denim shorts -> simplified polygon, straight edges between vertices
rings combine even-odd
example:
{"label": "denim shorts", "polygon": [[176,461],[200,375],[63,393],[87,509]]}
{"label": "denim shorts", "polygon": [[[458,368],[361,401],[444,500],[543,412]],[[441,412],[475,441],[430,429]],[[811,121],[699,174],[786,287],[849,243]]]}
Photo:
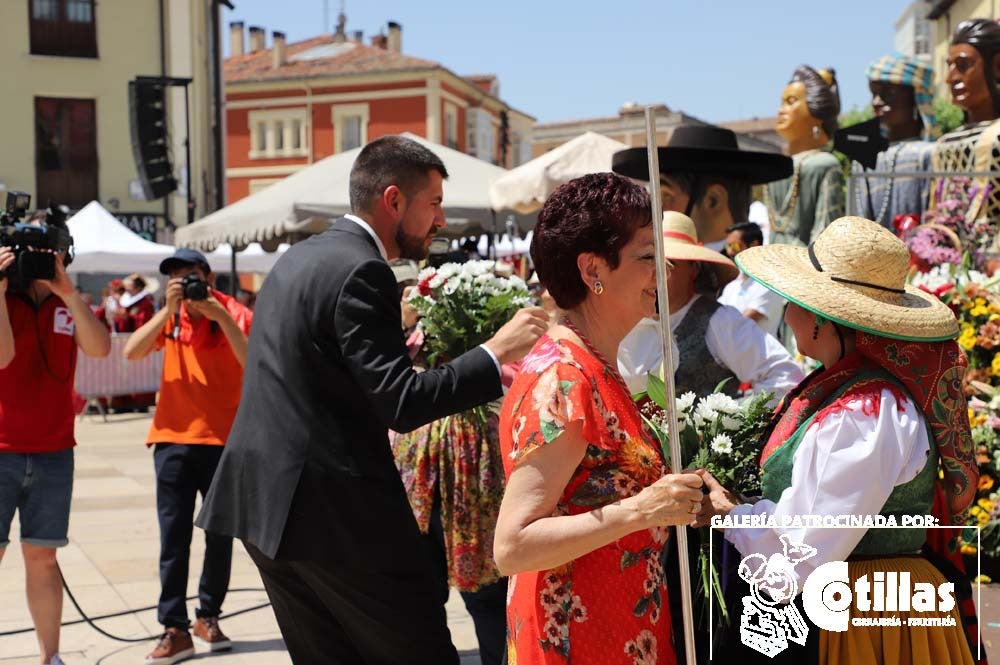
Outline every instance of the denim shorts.
{"label": "denim shorts", "polygon": [[20,514],[20,538],[21,542],[37,546],[55,548],[68,544],[67,534],[73,482],[74,464],[73,448],[46,453],[18,453],[0,452],[0,549],[9,544],[9,533],[15,510]]}

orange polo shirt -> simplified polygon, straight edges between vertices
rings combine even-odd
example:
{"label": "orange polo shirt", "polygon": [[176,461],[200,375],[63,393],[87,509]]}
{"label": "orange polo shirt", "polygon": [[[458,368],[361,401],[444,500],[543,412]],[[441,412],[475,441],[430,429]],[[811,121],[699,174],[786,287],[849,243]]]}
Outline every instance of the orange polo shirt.
{"label": "orange polo shirt", "polygon": [[[224,445],[236,414],[240,398],[243,370],[220,327],[205,318],[192,323],[182,302],[179,336],[174,340],[174,321],[170,321],[160,333],[156,347],[164,349],[163,368],[159,399],[146,444],[166,443]],[[245,335],[249,333],[253,313],[234,299],[213,289],[212,294],[228,311]]]}

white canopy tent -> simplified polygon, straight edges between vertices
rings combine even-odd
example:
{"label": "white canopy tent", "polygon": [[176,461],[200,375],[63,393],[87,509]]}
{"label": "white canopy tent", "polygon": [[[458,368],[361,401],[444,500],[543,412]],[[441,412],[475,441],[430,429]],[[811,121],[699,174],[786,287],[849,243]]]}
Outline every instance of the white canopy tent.
{"label": "white canopy tent", "polygon": [[[275,252],[267,252],[260,243],[254,242],[247,246],[244,250],[237,253],[237,271],[241,273],[265,273],[269,272],[281,255],[291,246],[287,243],[282,243]],[[205,254],[210,266],[216,273],[230,271],[232,256],[232,246],[228,244],[222,244],[213,251]]]}
{"label": "white canopy tent", "polygon": [[[194,224],[179,229],[176,235],[177,245],[211,250],[223,243],[231,243],[239,247],[257,241],[267,250],[286,239],[293,239],[297,235],[320,232],[329,226],[330,221],[350,211],[348,187],[350,171],[361,148],[356,148],[324,159],[262,190],[209,215]],[[444,182],[444,208],[449,221],[445,234],[454,237],[504,229],[504,223],[496,219],[489,198],[489,184],[508,171],[500,167],[408,133],[403,135],[424,145],[441,158],[451,176]],[[534,217],[517,218],[518,226],[525,231],[534,225]]]}
{"label": "white canopy tent", "polygon": [[550,193],[561,184],[586,174],[611,171],[612,154],[629,146],[597,133],[588,131],[548,152],[509,171],[494,181],[490,188],[490,201],[494,210],[512,210],[522,214],[529,214],[539,210]]}
{"label": "white canopy tent", "polygon": [[[67,271],[72,274],[85,273],[155,273],[160,262],[174,253],[175,247],[149,241],[131,231],[96,201],[92,201],[74,215],[67,223],[74,242],[75,257]],[[256,242],[237,254],[237,268],[239,272],[268,272],[283,252],[289,248],[287,244],[280,246],[277,252],[267,252]],[[206,256],[214,272],[219,273],[229,272],[231,264],[231,246],[223,245]]]}
{"label": "white canopy tent", "polygon": [[68,226],[74,241],[74,260],[66,271],[70,273],[126,273],[155,271],[160,261],[174,253],[174,247],[149,241],[139,236],[125,226],[96,201],[92,201],[68,220]]}

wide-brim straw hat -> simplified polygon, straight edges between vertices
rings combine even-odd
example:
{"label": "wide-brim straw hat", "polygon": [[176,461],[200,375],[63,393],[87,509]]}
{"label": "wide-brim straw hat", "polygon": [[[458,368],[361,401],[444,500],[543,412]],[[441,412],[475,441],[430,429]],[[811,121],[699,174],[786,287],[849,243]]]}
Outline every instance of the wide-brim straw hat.
{"label": "wide-brim straw hat", "polygon": [[759,283],[790,301],[825,318],[852,328],[889,338],[913,341],[939,341],[954,338],[960,330],[953,312],[934,295],[905,284],[911,257],[904,243],[880,225],[861,217],[842,217],[831,223],[808,248],[776,244],[748,248],[737,255],[736,262],[745,273]]}
{"label": "wide-brim straw hat", "polygon": [[738,276],[739,270],[734,262],[719,252],[705,247],[699,242],[695,225],[689,217],[677,212],[669,211],[663,214],[662,230],[664,241],[664,254],[666,259],[673,261],[681,260],[702,262],[710,267],[716,272],[719,288],[727,284]]}

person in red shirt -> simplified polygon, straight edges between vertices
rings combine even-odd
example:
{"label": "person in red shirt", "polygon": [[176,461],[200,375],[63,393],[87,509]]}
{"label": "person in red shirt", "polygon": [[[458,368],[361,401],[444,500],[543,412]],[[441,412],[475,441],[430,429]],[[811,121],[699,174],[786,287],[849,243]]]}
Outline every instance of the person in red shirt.
{"label": "person in red shirt", "polygon": [[[153,446],[157,485],[157,503],[161,538],[160,561],[161,593],[158,608],[158,619],[165,629],[155,649],[146,657],[145,665],[171,665],[194,654],[186,601],[186,590],[196,494],[207,494],[238,407],[252,313],[247,307],[212,287],[214,276],[205,257],[195,250],[181,249],[160,264],[160,272],[168,276],[165,306],[130,336],[123,353],[130,360],[137,360],[160,348],[164,350],[163,371],[159,398],[146,446]],[[229,582],[233,539],[208,532],[199,591],[200,604],[193,629],[194,637],[211,651],[228,650],[232,645],[219,628],[218,619]],[[185,293],[184,278],[194,275],[202,281],[202,294]]]}
{"label": "person in red shirt", "polygon": [[[107,356],[111,347],[109,333],[80,296],[65,272],[63,254],[57,255],[55,278],[12,284],[5,273],[14,266],[15,254],[10,247],[0,247],[0,561],[9,542],[9,530],[16,510],[19,514],[22,552],[26,570],[26,594],[43,664],[62,664],[58,655],[63,594],[60,572],[56,560],[56,549],[68,544],[67,536],[73,480],[74,415],[73,392],[77,348],[94,357]],[[36,214],[31,223],[44,221],[45,214]]]}
{"label": "person in red shirt", "polygon": [[120,302],[123,309],[127,311],[129,323],[129,332],[134,331],[141,327],[153,317],[155,310],[151,293],[147,292],[147,283],[141,275],[134,273],[125,278],[123,282],[126,294],[121,297]]}

